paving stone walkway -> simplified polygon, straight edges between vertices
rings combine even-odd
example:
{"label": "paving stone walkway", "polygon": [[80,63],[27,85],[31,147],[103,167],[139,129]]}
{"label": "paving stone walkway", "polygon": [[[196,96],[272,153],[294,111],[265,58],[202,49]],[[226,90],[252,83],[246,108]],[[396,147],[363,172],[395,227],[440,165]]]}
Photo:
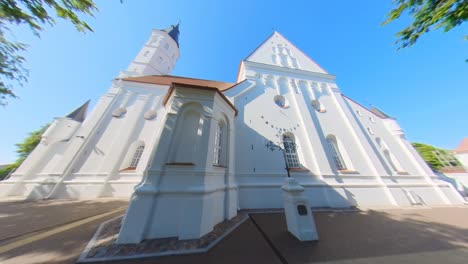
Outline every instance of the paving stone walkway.
{"label": "paving stone walkway", "polygon": [[314,213],[320,239],[320,242],[300,242],[286,231],[285,219],[282,213],[274,213],[250,214],[250,219],[227,237],[219,244],[206,253],[197,255],[164,257],[111,263],[152,263],[165,264],[188,263],[240,263],[244,264],[253,263],[334,263],[338,264],[363,263],[455,263],[466,264],[468,257],[468,207],[461,208],[435,208],[349,211],[345,212],[322,211]]}
{"label": "paving stone walkway", "polygon": [[[280,212],[256,213],[250,212],[250,218],[209,251],[201,254],[119,261],[106,263],[156,263],[160,264],[199,263],[247,264],[304,263],[331,263],[335,264],[366,263],[467,263],[468,255],[468,206],[460,207],[342,211],[315,211],[314,215],[321,241],[301,243],[287,232],[284,215]],[[58,264],[75,262],[98,227],[104,221],[122,215],[124,209],[127,205],[127,201],[103,200],[95,201],[56,201],[22,202],[18,201],[0,202],[0,264],[19,263],[39,263]]]}
{"label": "paving stone walkway", "polygon": [[127,201],[102,199],[93,201],[81,201],[55,200],[28,202],[22,201],[0,201],[0,264],[22,264],[37,263],[62,264],[75,262],[98,227],[100,223],[122,214],[128,203]]}

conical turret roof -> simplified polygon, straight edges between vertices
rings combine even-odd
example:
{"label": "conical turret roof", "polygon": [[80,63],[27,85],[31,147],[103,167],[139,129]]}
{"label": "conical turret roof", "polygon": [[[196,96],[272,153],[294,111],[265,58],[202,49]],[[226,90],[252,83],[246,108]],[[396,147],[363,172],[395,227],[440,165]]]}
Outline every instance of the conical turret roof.
{"label": "conical turret roof", "polygon": [[179,47],[178,36],[179,38],[179,25],[180,23],[175,24],[177,25],[172,25],[168,28],[161,30],[167,32],[170,37],[175,41],[178,47]]}
{"label": "conical turret roof", "polygon": [[88,100],[82,105],[66,116],[66,117],[74,120],[78,122],[83,122],[86,116],[87,111],[90,101],[91,100]]}

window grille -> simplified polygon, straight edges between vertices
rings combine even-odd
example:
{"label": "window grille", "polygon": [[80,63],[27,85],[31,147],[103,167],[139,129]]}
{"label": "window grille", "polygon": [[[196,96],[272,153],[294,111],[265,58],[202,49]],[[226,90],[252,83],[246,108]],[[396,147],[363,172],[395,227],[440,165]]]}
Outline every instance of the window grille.
{"label": "window grille", "polygon": [[340,153],[336,140],[331,138],[328,138],[328,142],[331,150],[332,157],[338,170],[344,170],[346,169],[346,165]]}
{"label": "window grille", "polygon": [[223,149],[222,146],[222,142],[224,131],[222,130],[224,130],[223,126],[219,123],[217,125],[215,137],[215,142],[214,153],[213,164],[216,165],[223,165],[222,162],[222,153]]}
{"label": "window grille", "polygon": [[288,165],[289,168],[299,168],[300,164],[297,153],[297,147],[295,143],[289,136],[285,135],[283,136],[283,140],[285,155],[286,161]]}
{"label": "window grille", "polygon": [[144,148],[143,144],[142,146],[141,144],[136,150],[133,157],[129,167],[136,168],[139,162],[143,152]]}

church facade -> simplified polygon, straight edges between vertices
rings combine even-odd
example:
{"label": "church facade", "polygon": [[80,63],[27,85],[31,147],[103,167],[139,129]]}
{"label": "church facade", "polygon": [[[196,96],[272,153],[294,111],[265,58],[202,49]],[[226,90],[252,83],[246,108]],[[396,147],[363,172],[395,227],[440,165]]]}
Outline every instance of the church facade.
{"label": "church facade", "polygon": [[[241,62],[236,83],[230,83],[174,76],[169,75],[179,56],[179,29],[176,25],[164,30],[155,30],[129,67],[114,80],[111,87],[101,98],[90,115],[85,118],[87,103],[66,117],[56,119],[44,134],[41,142],[15,173],[7,180],[0,183],[0,196],[16,196],[34,199],[56,198],[91,199],[102,197],[132,197],[119,238],[120,243],[134,243],[146,238],[177,236],[182,239],[200,237],[210,231],[219,222],[234,217],[239,209],[282,208],[281,186],[286,175],[285,161],[291,175],[302,185],[312,206],[319,207],[445,205],[460,204],[464,201],[451,185],[439,180],[406,139],[396,119],[375,108],[368,109],[342,94],[335,81],[335,77],[327,72],[280,34],[276,31],[245,59]],[[267,148],[267,144],[279,146],[286,149],[285,153]]]}

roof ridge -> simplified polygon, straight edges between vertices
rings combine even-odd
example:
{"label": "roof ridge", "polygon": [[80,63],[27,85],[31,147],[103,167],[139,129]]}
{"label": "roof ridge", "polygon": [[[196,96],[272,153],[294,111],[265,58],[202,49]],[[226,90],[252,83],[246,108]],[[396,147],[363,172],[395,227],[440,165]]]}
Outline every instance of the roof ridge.
{"label": "roof ridge", "polygon": [[190,77],[181,76],[175,75],[170,75],[164,74],[166,75],[147,75],[135,77],[128,77],[131,78],[145,77],[152,76],[156,76],[169,77],[173,77],[187,79],[198,80],[207,81],[218,82],[227,83],[231,83],[236,84],[236,82],[231,82],[221,81],[205,79]]}

